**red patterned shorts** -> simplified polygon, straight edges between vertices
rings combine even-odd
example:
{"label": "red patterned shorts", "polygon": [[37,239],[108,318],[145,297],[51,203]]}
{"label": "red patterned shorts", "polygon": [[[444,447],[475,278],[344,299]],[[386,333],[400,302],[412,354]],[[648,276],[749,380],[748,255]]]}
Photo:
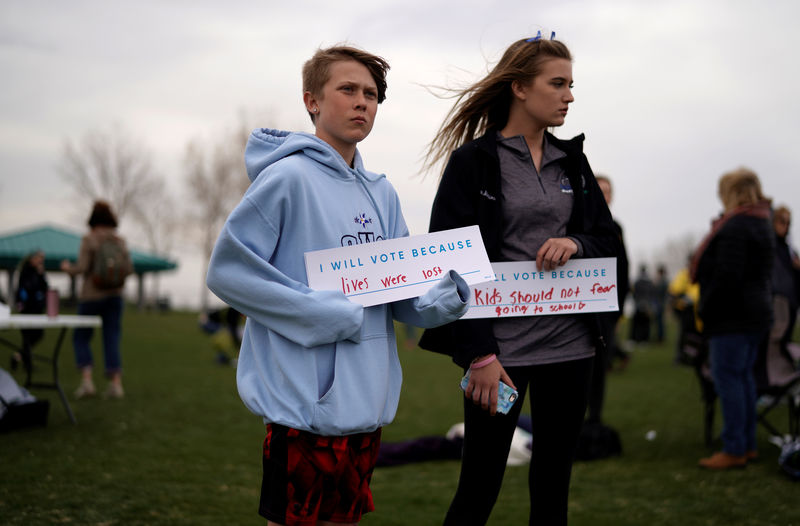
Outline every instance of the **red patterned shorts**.
{"label": "red patterned shorts", "polygon": [[333,437],[321,436],[275,424],[267,424],[267,433],[263,448],[263,475],[259,514],[272,521],[289,526],[300,526],[313,525],[319,520],[344,523],[357,523],[364,513],[374,510],[372,496],[369,486],[380,443],[380,429],[370,433]]}

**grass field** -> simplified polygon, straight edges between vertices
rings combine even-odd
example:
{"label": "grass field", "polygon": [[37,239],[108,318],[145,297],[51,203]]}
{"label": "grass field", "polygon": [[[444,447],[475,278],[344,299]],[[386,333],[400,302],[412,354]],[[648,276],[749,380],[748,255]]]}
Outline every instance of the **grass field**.
{"label": "grass field", "polygon": [[[79,424],[72,426],[54,391],[32,391],[51,402],[49,425],[0,435],[0,525],[237,525],[264,524],[256,512],[260,483],[260,449],[264,431],[259,419],[248,412],[237,397],[234,369],[215,364],[210,339],[197,328],[197,314],[139,312],[129,308],[125,313],[123,343],[126,396],[123,400],[91,399],[71,402]],[[628,369],[609,375],[605,420],[620,431],[624,455],[606,460],[575,464],[570,505],[570,524],[575,526],[726,525],[800,526],[800,485],[782,474],[777,464],[778,450],[759,429],[761,461],[740,471],[717,473],[698,470],[696,460],[709,452],[703,444],[699,387],[690,368],[672,366],[672,341],[635,349]],[[384,430],[383,441],[399,441],[425,435],[441,435],[460,419],[459,369],[445,357],[415,349],[401,351],[405,377],[402,399],[396,420]],[[361,520],[364,525],[439,525],[457,484],[458,461],[438,461],[375,470],[372,486],[377,510]],[[490,525],[527,525],[527,467],[509,467]],[[67,341],[62,358],[62,381],[71,393],[79,378],[72,364],[71,347]],[[784,409],[773,420],[785,429]],[[657,438],[649,442],[644,434],[655,429]],[[99,374],[95,375],[100,391],[106,386]],[[53,334],[39,349],[51,348]],[[7,352],[0,351],[1,364],[7,364]]]}

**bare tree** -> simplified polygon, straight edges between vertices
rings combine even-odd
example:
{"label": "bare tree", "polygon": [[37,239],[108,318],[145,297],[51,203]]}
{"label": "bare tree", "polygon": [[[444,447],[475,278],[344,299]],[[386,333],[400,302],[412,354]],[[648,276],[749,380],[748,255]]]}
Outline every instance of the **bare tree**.
{"label": "bare tree", "polygon": [[[177,213],[164,181],[153,169],[152,154],[143,144],[133,138],[123,127],[116,125],[107,130],[89,130],[77,141],[65,141],[60,172],[75,194],[82,213],[89,209],[91,202],[98,199],[106,200],[112,205],[121,223],[124,217],[136,225],[131,234],[134,239],[144,237],[151,251],[163,255],[169,250],[178,220]],[[144,282],[140,281],[140,301],[144,301]],[[158,277],[154,281],[154,296],[158,296]]]}
{"label": "bare tree", "polygon": [[688,265],[689,259],[701,238],[696,232],[685,232],[674,237],[665,239],[663,244],[653,252],[654,268],[660,265],[664,265],[671,276]]}
{"label": "bare tree", "polygon": [[198,140],[191,141],[187,146],[185,160],[185,174],[188,191],[191,198],[190,202],[189,221],[200,243],[204,259],[201,294],[201,308],[207,311],[209,300],[209,292],[205,284],[205,279],[211,254],[218,235],[228,215],[236,205],[249,185],[243,161],[244,150],[248,135],[248,128],[241,123],[233,131],[222,134],[217,143],[209,146]]}
{"label": "bare tree", "polygon": [[120,126],[112,126],[109,131],[90,130],[76,143],[66,139],[59,171],[63,178],[71,187],[84,209],[89,208],[82,204],[99,199],[107,200],[114,208],[120,220],[137,208],[142,208],[161,192],[162,185],[153,173],[151,154],[144,146],[134,139]]}
{"label": "bare tree", "polygon": [[[163,190],[156,193],[145,203],[137,203],[132,210],[132,216],[144,237],[149,251],[165,258],[173,251],[175,237],[181,226],[181,221],[175,200],[169,192]],[[150,296],[157,301],[160,296],[160,271],[152,274]],[[163,188],[167,188],[164,183]]]}
{"label": "bare tree", "polygon": [[175,200],[170,192],[163,191],[155,193],[146,203],[138,203],[132,210],[132,216],[139,227],[149,250],[153,253],[165,256],[173,251],[175,236],[181,225],[181,221]]}

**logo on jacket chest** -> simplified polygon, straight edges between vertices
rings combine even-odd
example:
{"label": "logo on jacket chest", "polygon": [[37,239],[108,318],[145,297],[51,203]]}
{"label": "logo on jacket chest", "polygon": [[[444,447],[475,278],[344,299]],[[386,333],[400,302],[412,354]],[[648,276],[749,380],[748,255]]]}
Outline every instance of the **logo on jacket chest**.
{"label": "logo on jacket chest", "polygon": [[[563,175],[560,180],[560,192],[568,194],[573,194],[573,190],[569,178],[565,175]],[[582,189],[584,194],[587,193],[586,186],[586,182],[585,178],[583,174],[581,174],[581,183]]]}
{"label": "logo on jacket chest", "polygon": [[383,240],[383,236],[377,234],[373,231],[367,229],[373,225],[373,219],[363,212],[356,215],[353,222],[362,228],[352,234],[344,234],[340,240],[341,246],[349,246],[373,242]]}
{"label": "logo on jacket chest", "polygon": [[562,193],[572,194],[573,190],[569,181],[568,177],[565,175],[561,177],[560,182],[560,189]]}

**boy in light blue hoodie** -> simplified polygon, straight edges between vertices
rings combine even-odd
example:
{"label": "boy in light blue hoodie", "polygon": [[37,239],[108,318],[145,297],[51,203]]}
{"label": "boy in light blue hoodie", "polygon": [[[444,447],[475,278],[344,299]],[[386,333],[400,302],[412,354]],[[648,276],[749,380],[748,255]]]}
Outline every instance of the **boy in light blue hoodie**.
{"label": "boy in light blue hoodie", "polygon": [[395,190],[385,177],[365,170],[356,145],[370,133],[379,104],[385,99],[387,63],[381,58],[352,47],[338,46],[318,51],[303,67],[304,104],[315,126],[315,135],[257,128],[249,138],[244,159],[252,184],[227,221],[214,248],[206,283],[215,294],[248,317],[236,372],[240,396],[249,410],[263,417],[267,429],[263,460],[264,472],[259,512],[272,524],[358,523],[363,513],[374,510],[369,484],[379,445],[381,428],[395,417],[402,377],[392,319],[429,328],[455,320],[466,312],[470,291],[463,279],[452,270],[422,297],[366,308],[350,301],[339,291],[314,291],[308,287],[303,256],[304,252],[407,236],[408,232]]}

